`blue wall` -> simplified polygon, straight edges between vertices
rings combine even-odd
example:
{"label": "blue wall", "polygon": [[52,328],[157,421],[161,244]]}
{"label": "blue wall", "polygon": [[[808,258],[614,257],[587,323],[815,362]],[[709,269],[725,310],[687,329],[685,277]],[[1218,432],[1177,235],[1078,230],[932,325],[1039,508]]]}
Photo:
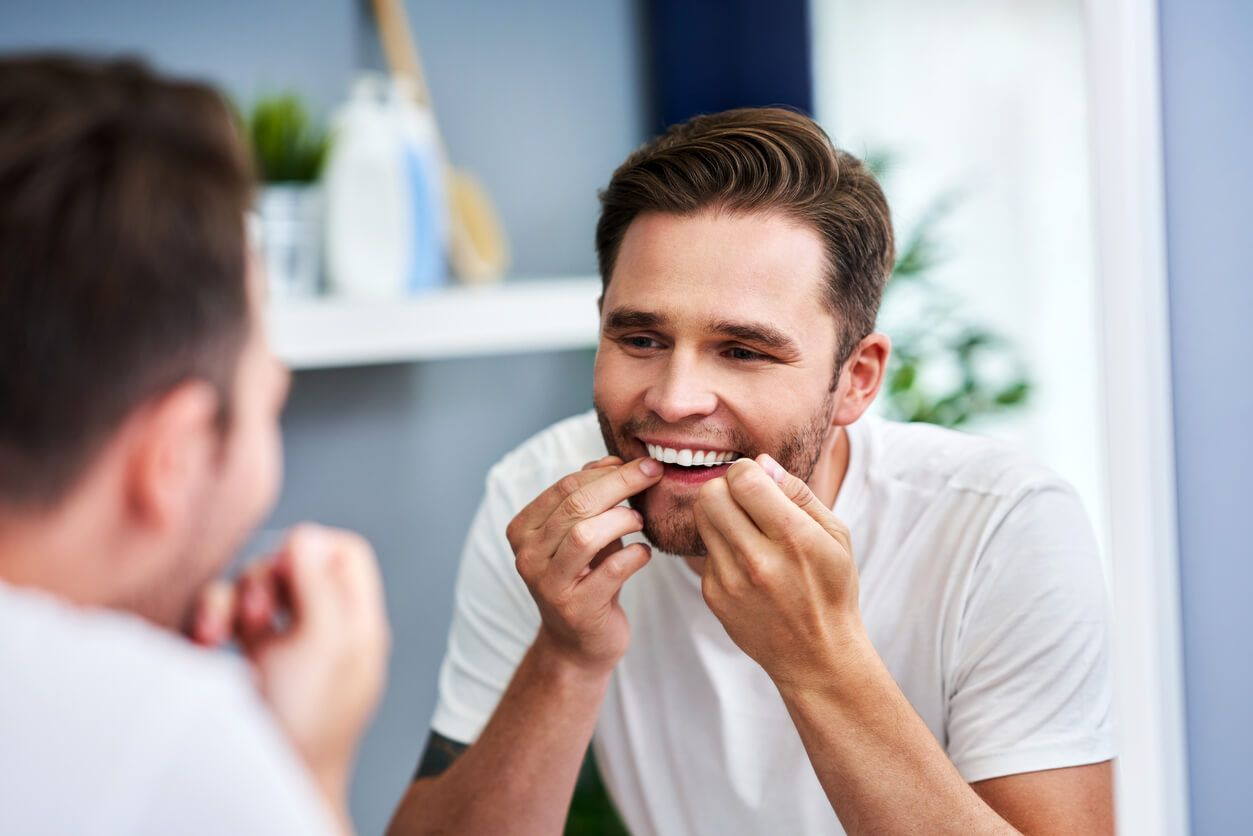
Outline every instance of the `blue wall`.
{"label": "blue wall", "polygon": [[1247,0],[1160,0],[1169,271],[1183,624],[1192,825],[1196,834],[1249,833],[1248,774],[1253,753],[1253,621],[1253,540],[1249,528],[1253,486],[1253,267],[1249,253],[1253,197],[1253,7]]}
{"label": "blue wall", "polygon": [[[352,796],[353,815],[361,834],[381,833],[415,766],[427,731],[451,610],[451,591],[464,533],[479,498],[487,468],[533,431],[591,405],[591,352],[560,353],[299,373],[284,421],[288,480],[269,529],[310,518],[360,530],[373,541],[380,555],[395,638],[388,693],[364,744]],[[644,138],[645,107],[636,4],[631,0],[462,1],[407,3],[419,39],[439,117],[455,162],[475,171],[491,190],[512,237],[516,275],[593,275],[596,191],[630,150]],[[324,112],[342,98],[356,66],[380,66],[380,52],[361,0],[224,0],[176,3],[165,0],[5,0],[0,5],[0,51],[48,48],[139,53],[167,71],[209,78],[246,103],[259,91],[295,86]]]}

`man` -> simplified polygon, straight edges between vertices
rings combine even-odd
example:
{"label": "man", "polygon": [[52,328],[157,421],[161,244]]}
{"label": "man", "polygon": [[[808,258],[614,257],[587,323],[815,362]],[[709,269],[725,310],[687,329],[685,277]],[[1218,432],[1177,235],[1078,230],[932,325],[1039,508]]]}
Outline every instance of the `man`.
{"label": "man", "polygon": [[[289,376],[267,347],[261,305],[263,286],[246,244],[244,223],[253,185],[229,110],[220,97],[201,85],[160,81],[139,65],[50,58],[0,59],[0,684],[0,833],[99,834],[348,833],[346,794],[355,749],[383,685],[388,636],[377,570],[369,546],[352,534],[311,526],[297,528],[274,556],[253,566],[237,586],[209,586],[275,500],[281,470],[278,419]],[[195,645],[179,632],[212,646],[236,636],[249,664]]]}
{"label": "man", "polygon": [[773,108],[698,117],[640,148],[617,170],[603,196],[596,242],[604,288],[594,386],[595,412],[560,423],[527,442],[493,469],[465,550],[430,742],[392,832],[550,833],[559,831],[588,741],[624,821],[635,834],[832,833],[1096,833],[1112,831],[1110,689],[1102,573],[1089,525],[1072,489],[1048,471],[999,444],[932,427],[892,424],[865,414],[882,383],[891,345],[873,326],[894,253],[888,207],[873,177],[804,116]]}

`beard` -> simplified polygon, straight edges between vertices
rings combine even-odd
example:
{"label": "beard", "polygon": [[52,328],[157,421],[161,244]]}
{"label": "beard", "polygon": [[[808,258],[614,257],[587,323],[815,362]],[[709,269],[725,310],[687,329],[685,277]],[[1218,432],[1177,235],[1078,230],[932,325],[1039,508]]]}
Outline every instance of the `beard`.
{"label": "beard", "polygon": [[[701,438],[716,441],[720,449],[734,450],[746,458],[754,458],[766,452],[790,473],[807,482],[811,478],[831,429],[830,421],[835,393],[829,392],[820,407],[803,424],[787,429],[781,441],[768,447],[758,445],[741,432],[723,429],[711,437],[707,429],[699,433]],[[657,490],[656,486],[629,498],[629,505],[643,516],[643,534],[659,550],[677,556],[705,557],[708,551],[695,523],[694,506],[696,496],[691,492],[672,498],[673,506],[665,511],[650,512],[650,496]],[[663,429],[698,429],[700,420],[670,426],[654,416],[628,419],[615,428],[598,402],[593,403],[608,453],[629,462],[629,457],[622,452],[634,439],[643,434],[660,435]]]}

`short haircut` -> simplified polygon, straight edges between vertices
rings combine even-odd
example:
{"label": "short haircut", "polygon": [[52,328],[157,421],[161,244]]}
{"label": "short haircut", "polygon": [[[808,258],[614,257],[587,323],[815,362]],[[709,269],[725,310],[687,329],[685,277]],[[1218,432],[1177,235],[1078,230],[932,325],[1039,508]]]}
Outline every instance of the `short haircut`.
{"label": "short haircut", "polygon": [[52,55],[0,58],[0,504],[48,506],[62,499],[125,419],[140,405],[190,379],[208,380],[220,394],[219,428],[228,428],[236,367],[251,326],[246,278],[245,214],[253,196],[251,168],[230,108],[219,94],[202,84],[162,80],[138,62],[85,60]]}
{"label": "short haircut", "polygon": [[774,107],[738,109],[694,118],[672,127],[631,154],[613,175],[609,185],[600,194],[602,208],[596,234],[596,245],[603,286],[609,285],[621,243],[631,223],[639,213],[656,212],[688,215],[709,209],[738,213],[777,212],[816,231],[824,242],[828,263],[826,303],[840,327],[836,373],[860,341],[873,331],[883,290],[894,263],[893,234],[889,209],[882,190],[869,169],[855,157],[834,147],[826,133],[811,118],[791,110]]}

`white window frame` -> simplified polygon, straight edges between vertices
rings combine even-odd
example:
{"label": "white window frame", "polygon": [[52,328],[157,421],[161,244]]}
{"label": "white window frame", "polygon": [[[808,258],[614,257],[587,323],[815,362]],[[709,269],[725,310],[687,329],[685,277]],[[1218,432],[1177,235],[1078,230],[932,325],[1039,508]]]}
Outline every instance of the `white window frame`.
{"label": "white window frame", "polygon": [[1099,315],[1102,328],[1102,367],[1105,410],[1114,629],[1113,633],[1119,754],[1116,771],[1119,832],[1141,836],[1187,834],[1189,826],[1174,457],[1166,255],[1159,42],[1156,0],[1084,0],[1096,188]]}

